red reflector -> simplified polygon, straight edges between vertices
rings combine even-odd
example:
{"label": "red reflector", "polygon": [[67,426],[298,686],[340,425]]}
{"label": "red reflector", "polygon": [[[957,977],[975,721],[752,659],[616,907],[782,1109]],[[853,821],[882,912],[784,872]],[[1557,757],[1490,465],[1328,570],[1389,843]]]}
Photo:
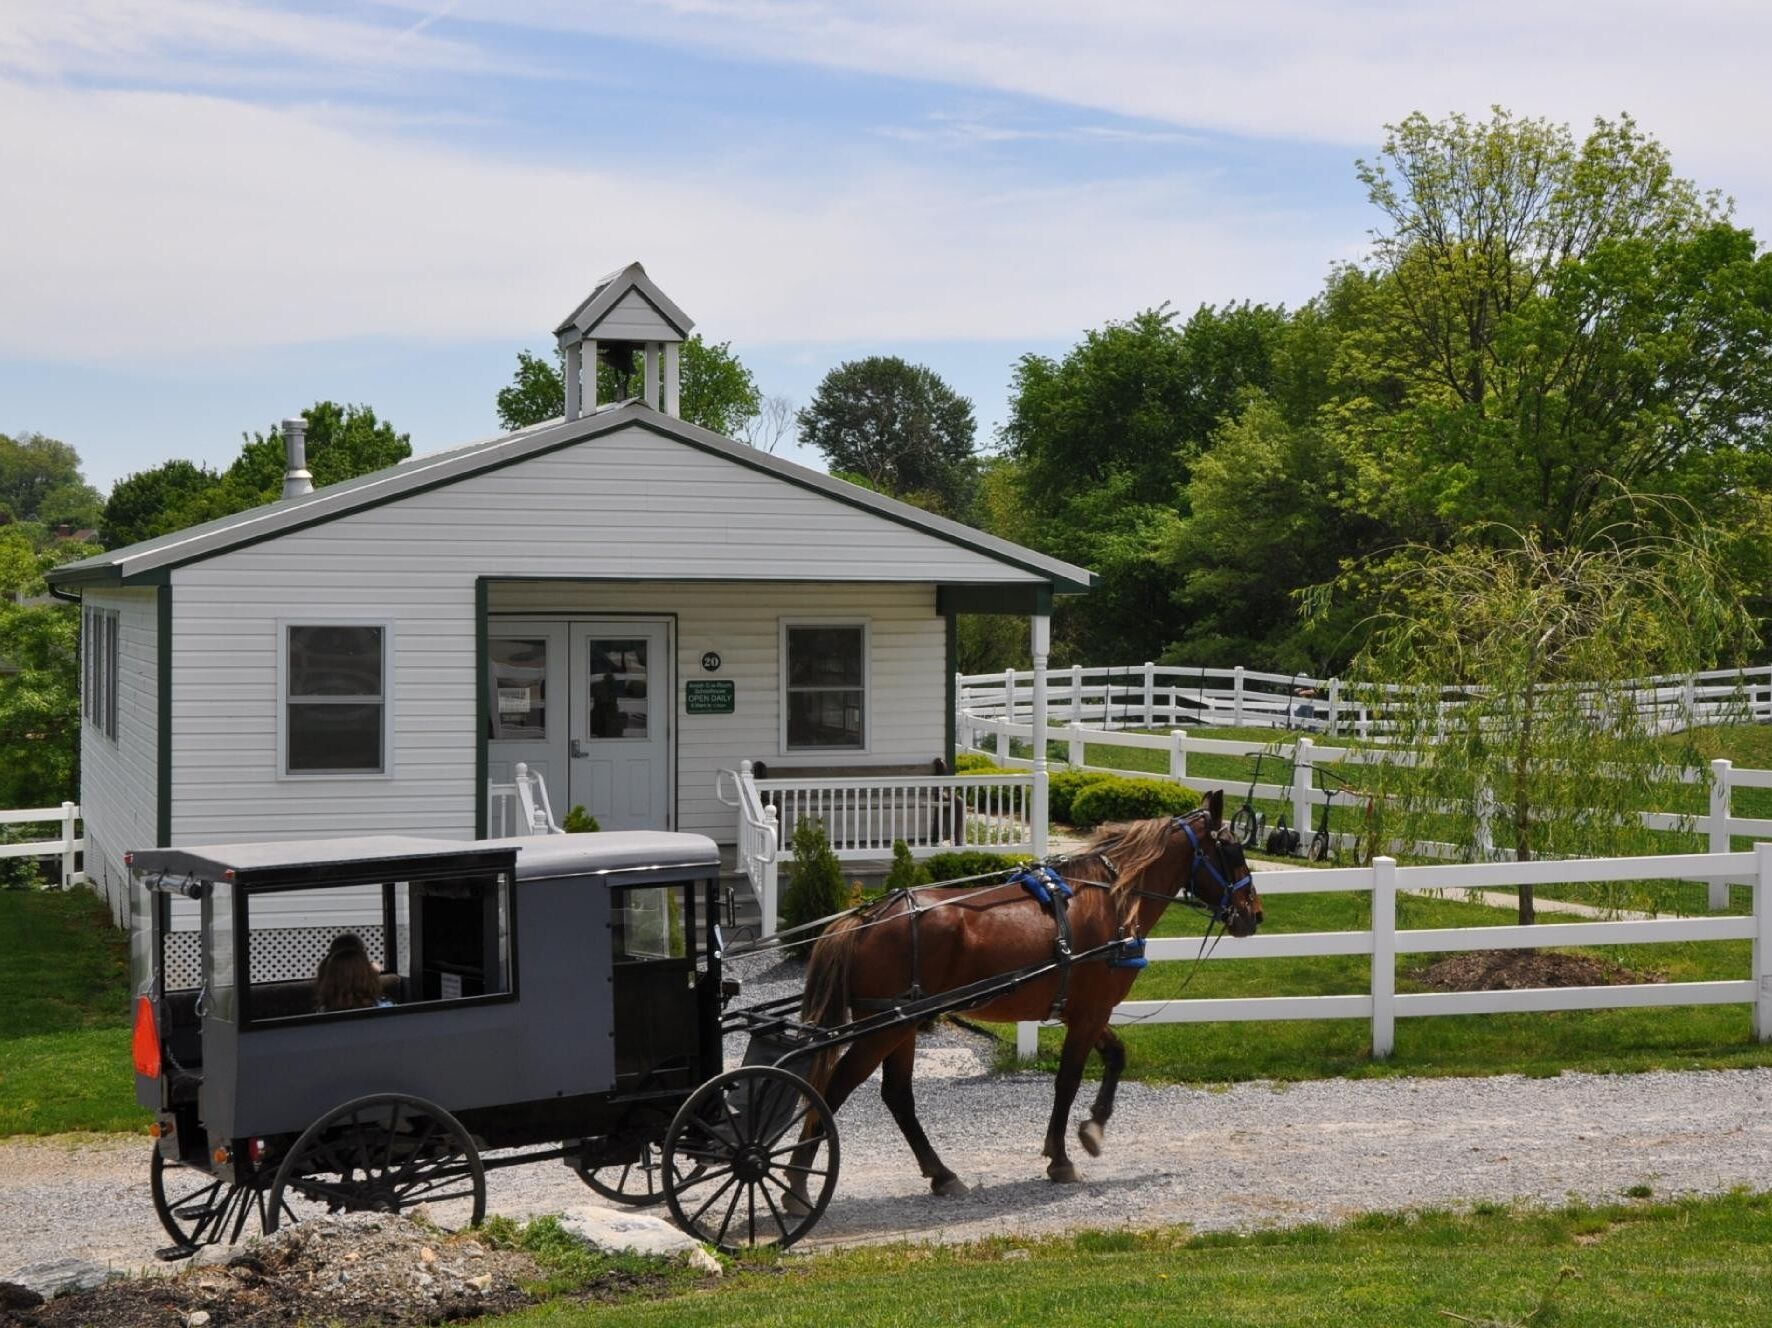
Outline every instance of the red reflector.
{"label": "red reflector", "polygon": [[126,866],[132,866],[134,856],[133,852],[126,852],[124,861]]}
{"label": "red reflector", "polygon": [[162,1070],[161,1045],[153,1003],[146,995],[137,999],[133,1036],[133,1058],[136,1071],[142,1076],[159,1079]]}

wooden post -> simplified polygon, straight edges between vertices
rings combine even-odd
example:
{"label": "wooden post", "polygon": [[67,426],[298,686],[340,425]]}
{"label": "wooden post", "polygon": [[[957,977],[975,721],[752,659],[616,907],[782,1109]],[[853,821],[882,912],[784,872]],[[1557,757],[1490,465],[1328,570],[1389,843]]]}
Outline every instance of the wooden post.
{"label": "wooden post", "polygon": [[1034,614],[1031,619],[1030,629],[1032,662],[1034,673],[1031,703],[1030,731],[1032,744],[1033,776],[1031,819],[1032,823],[1032,851],[1035,859],[1043,859],[1047,854],[1049,791],[1048,749],[1048,661],[1050,646],[1050,617],[1045,614]]}
{"label": "wooden post", "polygon": [[1244,685],[1244,666],[1236,665],[1233,672],[1233,727],[1243,727]]}
{"label": "wooden post", "polygon": [[71,801],[65,801],[61,804],[63,835],[63,845],[60,883],[63,889],[70,888],[75,882],[76,871],[75,864],[75,827],[79,812],[78,805]]}
{"label": "wooden post", "polygon": [[1016,1049],[1017,1059],[1024,1063],[1032,1062],[1037,1056],[1039,1023],[1030,1021],[1024,1021],[1017,1024],[1016,1041]]}
{"label": "wooden post", "polygon": [[659,342],[645,342],[644,349],[643,397],[646,404],[655,410],[660,409],[661,402],[660,397],[660,362],[661,348]]}
{"label": "wooden post", "polygon": [[996,751],[1000,764],[1006,764],[1005,758],[1009,757],[1011,750],[1011,740],[1006,727],[1014,722],[1016,703],[1015,681],[1017,672],[1012,668],[1005,669],[1004,678],[1002,710],[1000,717],[1000,724],[996,736]]}
{"label": "wooden post", "polygon": [[1387,856],[1374,857],[1371,870],[1373,874],[1371,909],[1373,946],[1371,969],[1371,991],[1372,1003],[1371,1026],[1372,1055],[1375,1060],[1388,1060],[1394,1049],[1395,1007],[1396,906],[1396,860]]}
{"label": "wooden post", "polygon": [[1292,799],[1293,807],[1293,825],[1301,837],[1301,846],[1308,846],[1311,836],[1312,749],[1314,744],[1309,737],[1299,737],[1295,746]]}
{"label": "wooden post", "polygon": [[763,880],[760,884],[761,933],[764,938],[774,935],[777,927],[778,887],[780,832],[777,810],[774,805],[763,807],[763,815],[767,825],[767,860],[763,866]]}
{"label": "wooden post", "polygon": [[1752,970],[1755,983],[1754,1008],[1754,1030],[1756,1038],[1761,1043],[1772,1042],[1772,843],[1762,841],[1755,844],[1754,915],[1755,920],[1752,950]]}
{"label": "wooden post", "polygon": [[675,342],[666,342],[664,346],[663,410],[666,415],[680,418],[680,344]]}
{"label": "wooden post", "polygon": [[588,340],[583,343],[583,374],[581,396],[581,414],[588,414],[595,410],[598,404],[599,343],[594,340]]}
{"label": "wooden post", "polygon": [[[1728,825],[1732,809],[1732,762],[1726,758],[1710,762],[1712,780],[1709,792],[1708,849],[1710,853],[1729,853],[1732,841]],[[1708,889],[1708,909],[1713,912],[1725,910],[1729,905],[1729,879],[1720,877],[1710,879]]]}
{"label": "wooden post", "polygon": [[1080,769],[1086,764],[1086,745],[1084,735],[1085,731],[1081,725],[1073,723],[1066,728],[1069,747],[1067,756],[1069,767]]}
{"label": "wooden post", "polygon": [[1144,720],[1143,727],[1150,728],[1155,727],[1156,721],[1154,714],[1155,704],[1155,664],[1147,660],[1143,666],[1143,700]]}
{"label": "wooden post", "polygon": [[583,342],[574,342],[566,347],[564,357],[565,421],[577,420],[582,414],[582,403],[580,374],[583,354]]}
{"label": "wooden post", "polygon": [[1328,706],[1329,712],[1327,733],[1331,736],[1337,736],[1339,729],[1339,707],[1340,681],[1338,677],[1330,679],[1328,687]]}
{"label": "wooden post", "polygon": [[1183,782],[1187,777],[1187,751],[1184,744],[1187,736],[1185,730],[1173,729],[1170,733],[1171,742],[1170,755],[1170,777],[1178,782]]}
{"label": "wooden post", "polygon": [[1071,677],[1070,683],[1071,691],[1070,717],[1074,725],[1081,725],[1083,718],[1083,689],[1082,666],[1073,664],[1070,671]]}

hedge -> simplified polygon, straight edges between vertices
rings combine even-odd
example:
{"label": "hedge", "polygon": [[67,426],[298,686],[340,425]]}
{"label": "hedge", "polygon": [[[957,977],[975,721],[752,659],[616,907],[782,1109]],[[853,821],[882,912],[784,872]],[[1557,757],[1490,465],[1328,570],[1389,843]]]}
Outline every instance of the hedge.
{"label": "hedge", "polygon": [[1050,773],[1048,783],[1048,809],[1050,819],[1067,824],[1078,825],[1074,812],[1074,802],[1078,794],[1088,787],[1117,777],[1108,772],[1086,770],[1066,769]]}
{"label": "hedge", "polygon": [[1194,791],[1178,784],[1156,780],[1109,777],[1088,785],[1074,796],[1071,823],[1079,828],[1090,829],[1106,823],[1134,821],[1181,814],[1200,806],[1200,797]]}

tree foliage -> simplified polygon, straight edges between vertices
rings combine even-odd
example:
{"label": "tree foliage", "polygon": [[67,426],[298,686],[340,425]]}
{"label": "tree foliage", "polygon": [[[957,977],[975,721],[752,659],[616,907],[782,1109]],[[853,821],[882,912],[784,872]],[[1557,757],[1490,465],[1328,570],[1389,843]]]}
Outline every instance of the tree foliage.
{"label": "tree foliage", "polygon": [[49,599],[43,574],[54,565],[98,552],[96,546],[65,541],[47,551],[37,549],[26,531],[15,526],[0,529],[0,661],[0,774],[0,806],[11,808],[45,807],[77,797],[80,711],[79,676],[79,614],[76,606]]}
{"label": "tree foliage", "polygon": [[977,486],[976,426],[971,402],[956,392],[934,371],[893,356],[872,356],[839,364],[827,374],[798,418],[800,442],[819,449],[833,473],[852,474],[871,488],[962,520],[971,512]]}
{"label": "tree foliage", "polygon": [[[749,442],[752,425],[765,415],[766,404],[751,373],[725,342],[709,343],[696,334],[682,345],[679,360],[681,418],[726,436]],[[558,352],[550,358],[522,351],[511,383],[497,393],[496,407],[501,427],[512,431],[564,417],[565,401],[563,366]],[[631,369],[623,371],[600,357],[598,367],[598,401],[607,403],[641,395],[643,388],[643,361],[637,356]]]}
{"label": "tree foliage", "polygon": [[0,433],[0,513],[16,521],[40,525],[52,529],[62,524],[78,530],[96,525],[101,504],[97,492],[85,481],[77,451],[67,443],[36,433],[23,433],[15,438]]}

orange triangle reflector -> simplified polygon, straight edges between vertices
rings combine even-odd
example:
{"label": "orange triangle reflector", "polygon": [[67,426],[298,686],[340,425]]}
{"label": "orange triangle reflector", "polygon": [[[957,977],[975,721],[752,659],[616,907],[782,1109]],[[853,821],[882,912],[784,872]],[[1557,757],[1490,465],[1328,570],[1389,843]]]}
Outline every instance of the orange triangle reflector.
{"label": "orange triangle reflector", "polygon": [[153,1003],[148,996],[140,996],[137,1000],[133,1034],[133,1061],[137,1073],[148,1078],[159,1078],[162,1070],[161,1045]]}

